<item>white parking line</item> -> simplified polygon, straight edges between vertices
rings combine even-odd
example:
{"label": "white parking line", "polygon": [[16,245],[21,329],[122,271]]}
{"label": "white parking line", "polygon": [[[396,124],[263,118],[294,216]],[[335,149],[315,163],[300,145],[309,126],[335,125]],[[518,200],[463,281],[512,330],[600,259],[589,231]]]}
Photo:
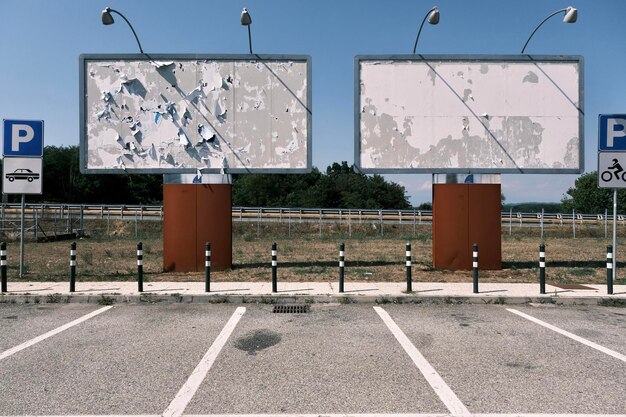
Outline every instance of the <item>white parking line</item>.
{"label": "white parking line", "polygon": [[[473,414],[417,413],[407,413],[395,414],[391,413],[385,414],[378,413],[370,414],[360,414],[356,413],[342,414],[317,413],[315,414],[282,414],[184,414],[180,417],[626,417],[626,414],[533,414],[529,413]],[[114,415],[42,415],[38,416],[18,415],[7,415],[2,417],[162,417],[162,415],[130,415],[116,414]]]}
{"label": "white parking line", "polygon": [[0,360],[4,359],[14,354],[31,346],[55,335],[61,332],[79,324],[108,310],[112,308],[112,306],[106,306],[66,324],[28,341],[5,351],[0,354]]}
{"label": "white parking line", "polygon": [[436,371],[412,343],[404,333],[397,325],[385,310],[380,307],[374,307],[375,310],[401,345],[436,393],[444,404],[452,414],[459,415],[470,415],[469,411]]}
{"label": "white parking line", "polygon": [[526,319],[558,333],[581,343],[613,357],[622,361],[626,363],[626,356],[620,353],[607,348],[583,338],[567,331],[561,329],[557,327],[514,309],[508,309],[506,310]]}
{"label": "white parking line", "polygon": [[[379,413],[371,414],[330,414],[325,413],[321,414],[222,414],[200,415],[185,415],[182,417],[454,417],[450,414],[417,414],[413,413],[403,414],[383,414]],[[465,415],[462,417],[470,417]]]}
{"label": "white parking line", "polygon": [[243,315],[246,311],[246,307],[238,307],[204,356],[194,370],[186,382],[179,391],[162,415],[165,417],[180,417],[200,386],[217,357]]}
{"label": "white parking line", "polygon": [[[453,417],[453,415],[447,414],[417,414],[413,413],[403,414],[383,414],[379,413],[371,414],[330,414],[325,413],[321,414],[221,414],[199,415],[188,415],[186,414],[182,417]],[[467,415],[462,417],[468,417]]]}
{"label": "white parking line", "polygon": [[327,414],[322,414],[219,414],[197,415],[185,415],[182,417],[626,417],[626,414],[525,414],[521,413],[505,414],[440,414],[412,413],[406,414],[382,414],[378,413],[374,414]]}

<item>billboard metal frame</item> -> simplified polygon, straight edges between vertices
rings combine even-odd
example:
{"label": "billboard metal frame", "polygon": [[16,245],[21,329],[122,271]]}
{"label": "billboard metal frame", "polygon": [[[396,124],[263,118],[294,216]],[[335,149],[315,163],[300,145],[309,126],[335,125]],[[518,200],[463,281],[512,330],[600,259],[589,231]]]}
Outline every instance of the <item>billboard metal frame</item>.
{"label": "billboard metal frame", "polygon": [[[399,174],[408,173],[431,174],[437,173],[446,174],[500,174],[504,173],[521,174],[578,174],[584,172],[584,60],[582,56],[576,55],[443,55],[428,55],[417,54],[413,55],[357,55],[354,59],[354,154],[355,166],[358,171],[368,174]],[[499,169],[493,168],[361,168],[361,82],[360,77],[361,63],[365,61],[387,61],[440,62],[497,63],[501,62],[522,63],[572,63],[578,65],[579,108],[578,128],[579,132],[579,169],[526,168],[521,170],[514,168]]]}
{"label": "billboard metal frame", "polygon": [[[312,65],[311,55],[257,54],[168,54],[81,54],[79,58],[79,116],[80,172],[90,174],[118,174],[126,172],[136,174],[173,174],[196,173],[198,169],[203,173],[210,174],[280,173],[308,173],[312,171]],[[307,122],[307,166],[303,168],[224,168],[198,168],[194,167],[182,168],[143,168],[111,169],[87,169],[87,140],[86,109],[87,103],[86,96],[87,92],[85,72],[87,62],[102,61],[112,61],[110,60],[127,61],[164,61],[177,60],[220,61],[255,61],[260,62],[283,61],[291,61],[306,62],[307,68],[307,100],[306,104]]]}

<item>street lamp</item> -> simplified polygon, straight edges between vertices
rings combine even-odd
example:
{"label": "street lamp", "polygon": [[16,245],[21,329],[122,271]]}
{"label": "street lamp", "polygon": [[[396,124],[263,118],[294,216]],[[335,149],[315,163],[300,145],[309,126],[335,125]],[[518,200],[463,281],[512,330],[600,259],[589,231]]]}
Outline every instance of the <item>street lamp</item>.
{"label": "street lamp", "polygon": [[563,20],[564,23],[575,23],[577,20],[577,9],[573,7],[569,6],[569,7],[562,9],[556,11],[545,18],[534,30],[531,34],[521,50],[521,54],[523,54],[530,40],[538,29],[549,19],[553,16],[557,15],[558,13],[565,12]]}
{"label": "street lamp", "polygon": [[252,20],[247,8],[243,8],[243,10],[241,14],[241,25],[246,26],[247,26],[248,31],[249,45],[249,49],[251,55],[252,53],[251,29],[250,26],[251,26]]}
{"label": "street lamp", "polygon": [[126,22],[130,28],[136,40],[139,47],[140,53],[144,54],[141,44],[134,29],[126,17],[120,12],[109,7],[106,7],[102,12],[102,23],[105,25],[110,25],[114,23],[113,17],[110,13],[115,13],[122,17]]}
{"label": "street lamp", "polygon": [[429,24],[435,25],[439,23],[440,17],[440,12],[436,6],[429,10],[429,11],[424,17],[421,23],[415,42],[413,50],[413,54],[415,54],[418,41],[424,24],[428,19]]}

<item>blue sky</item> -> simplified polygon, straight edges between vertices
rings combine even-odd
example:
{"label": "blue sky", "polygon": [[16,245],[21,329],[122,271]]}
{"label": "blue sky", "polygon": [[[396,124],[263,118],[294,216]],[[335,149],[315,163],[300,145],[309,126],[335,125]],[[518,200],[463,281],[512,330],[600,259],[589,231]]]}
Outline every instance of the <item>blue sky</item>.
{"label": "blue sky", "polygon": [[[2,61],[0,68],[0,117],[10,119],[44,119],[46,145],[77,145],[79,133],[78,92],[78,58],[81,53],[135,53],[139,51],[129,28],[118,18],[115,25],[105,26],[100,23],[100,11],[107,5],[124,13],[134,26],[146,53],[248,53],[247,30],[238,23],[242,7],[248,7],[252,17],[253,48],[255,53],[312,55],[313,66],[313,164],[323,170],[332,162],[344,160],[353,163],[354,130],[354,56],[361,54],[406,54],[411,52],[420,21],[432,6],[437,5],[442,13],[438,26],[424,26],[417,51],[426,54],[517,54],[536,25],[551,12],[571,5],[579,10],[577,24],[563,24],[561,15],[553,17],[536,34],[525,51],[530,54],[584,56],[585,171],[595,170],[597,165],[597,114],[626,113],[626,31],[624,24],[626,0],[580,0],[569,2],[553,0],[526,0],[520,3],[508,0],[439,1],[369,0],[227,0],[134,0],[130,1],[56,0],[0,0],[0,54]],[[539,201],[559,201],[567,189],[572,186],[577,175],[509,175],[502,175],[503,192],[508,202]],[[385,176],[405,186],[412,202],[417,204],[431,200],[431,175],[402,174]]]}

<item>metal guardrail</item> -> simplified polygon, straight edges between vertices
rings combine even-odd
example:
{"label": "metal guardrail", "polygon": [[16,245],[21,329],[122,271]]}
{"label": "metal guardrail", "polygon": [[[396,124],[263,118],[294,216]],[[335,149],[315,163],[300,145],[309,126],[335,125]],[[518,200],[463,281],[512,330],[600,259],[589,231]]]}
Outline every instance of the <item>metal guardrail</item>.
{"label": "metal guardrail", "polygon": [[[268,221],[326,221],[379,222],[400,224],[418,222],[428,223],[432,221],[432,211],[426,210],[384,210],[360,209],[295,208],[238,207],[232,207],[232,217],[234,221],[251,221],[255,220]],[[164,212],[163,206],[149,205],[84,205],[62,204],[26,204],[25,209],[25,215],[29,218],[54,218],[63,219],[72,218],[95,219],[162,220]],[[561,213],[537,213],[505,211],[501,213],[502,223],[511,223],[522,224],[533,223],[562,224],[601,222],[607,221],[607,214]],[[0,220],[20,218],[21,204],[5,203],[0,203]],[[618,222],[626,222],[626,215],[622,214],[618,216]],[[609,221],[612,216],[608,215]]]}
{"label": "metal guardrail", "polygon": [[[108,218],[133,219],[138,218],[142,219],[147,218],[156,218],[160,220],[163,216],[163,206],[127,205],[83,205],[61,204],[25,204],[25,215],[29,217],[39,216],[40,217],[56,217],[62,219],[73,217],[81,216],[92,219],[97,218],[103,219]],[[21,210],[21,204],[3,203],[0,206],[0,219],[8,218],[19,217]]]}

